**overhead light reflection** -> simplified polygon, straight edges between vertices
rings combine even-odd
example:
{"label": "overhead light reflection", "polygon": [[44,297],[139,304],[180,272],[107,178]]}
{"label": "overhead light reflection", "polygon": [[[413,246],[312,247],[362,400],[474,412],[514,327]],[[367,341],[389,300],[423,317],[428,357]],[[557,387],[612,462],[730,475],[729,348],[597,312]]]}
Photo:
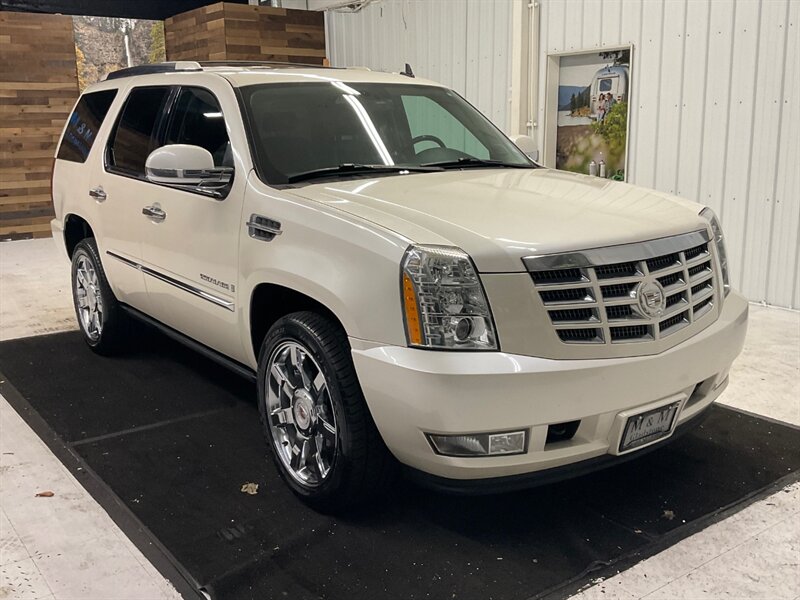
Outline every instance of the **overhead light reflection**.
{"label": "overhead light reflection", "polygon": [[362,192],[363,190],[376,183],[377,183],[377,180],[371,180],[373,181],[368,181],[357,186],[357,187],[353,188],[352,193],[354,194],[358,194]]}
{"label": "overhead light reflection", "polygon": [[359,194],[367,188],[372,185],[373,185],[379,181],[374,179],[358,185],[351,190],[344,189],[330,186],[325,188],[328,191],[347,194]]}
{"label": "overhead light reflection", "polygon": [[357,96],[361,95],[360,92],[340,81],[333,81],[331,84],[341,90],[347,94]]}
{"label": "overhead light reflection", "polygon": [[368,114],[358,99],[352,95],[344,95],[343,97],[351,106],[367,132],[375,148],[385,165],[394,165],[394,162],[378,133]]}

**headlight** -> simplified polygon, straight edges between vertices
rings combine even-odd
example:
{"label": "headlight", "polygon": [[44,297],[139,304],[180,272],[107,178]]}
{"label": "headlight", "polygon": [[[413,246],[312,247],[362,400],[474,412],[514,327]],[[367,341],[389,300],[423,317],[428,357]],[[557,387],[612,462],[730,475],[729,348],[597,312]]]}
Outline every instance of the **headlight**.
{"label": "headlight", "polygon": [[402,279],[401,283],[407,338],[410,345],[420,347],[442,349],[486,350],[497,349],[497,340],[488,303],[476,270],[469,256],[459,248],[440,246],[411,246],[406,252],[402,265]]}
{"label": "headlight", "polygon": [[725,296],[730,292],[730,286],[728,264],[727,256],[724,241],[724,237],[722,229],[718,219],[712,209],[706,208],[701,211],[700,215],[708,221],[710,225],[713,234],[722,275],[724,292]]}

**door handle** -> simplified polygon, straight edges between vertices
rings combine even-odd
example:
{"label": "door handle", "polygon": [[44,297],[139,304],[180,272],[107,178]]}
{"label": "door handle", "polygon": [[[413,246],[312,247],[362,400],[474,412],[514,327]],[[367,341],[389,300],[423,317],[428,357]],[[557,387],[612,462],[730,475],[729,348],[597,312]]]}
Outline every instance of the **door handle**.
{"label": "door handle", "polygon": [[150,219],[155,222],[161,222],[165,220],[167,216],[166,212],[161,209],[158,205],[150,205],[152,206],[147,206],[142,209],[142,214],[146,216]]}
{"label": "door handle", "polygon": [[102,202],[106,200],[107,196],[105,192],[102,187],[95,187],[97,188],[90,189],[88,193],[90,197],[94,199],[98,202]]}

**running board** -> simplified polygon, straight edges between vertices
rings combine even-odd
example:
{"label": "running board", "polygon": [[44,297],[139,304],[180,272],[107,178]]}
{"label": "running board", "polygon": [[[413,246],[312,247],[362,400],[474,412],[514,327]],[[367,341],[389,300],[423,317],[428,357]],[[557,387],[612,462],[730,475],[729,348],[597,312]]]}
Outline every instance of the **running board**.
{"label": "running board", "polygon": [[120,308],[128,315],[144,323],[153,327],[172,339],[250,381],[255,382],[257,379],[256,373],[251,369],[245,365],[233,360],[195,340],[169,327],[140,311],[125,304],[120,304]]}

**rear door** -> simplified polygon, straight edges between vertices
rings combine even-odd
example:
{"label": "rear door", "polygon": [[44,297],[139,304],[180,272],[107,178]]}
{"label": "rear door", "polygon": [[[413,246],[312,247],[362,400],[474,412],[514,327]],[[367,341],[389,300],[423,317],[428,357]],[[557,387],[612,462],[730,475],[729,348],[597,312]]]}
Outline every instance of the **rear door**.
{"label": "rear door", "polygon": [[98,172],[97,165],[102,163],[104,147],[100,141],[109,130],[119,103],[112,111],[112,107],[118,95],[118,89],[106,89],[83,94],[74,108],[64,129],[53,168],[53,198],[55,213],[62,226],[69,215],[78,216],[90,224],[97,238],[97,243],[102,243],[102,224],[98,215],[100,199],[95,198]]}
{"label": "rear door", "polygon": [[150,183],[149,202],[140,201],[139,210],[147,204],[155,204],[164,215],[163,220],[146,221],[143,237],[142,256],[152,315],[161,322],[226,355],[242,360],[243,352],[238,323],[238,258],[239,236],[244,227],[242,211],[247,172],[241,160],[247,149],[234,147],[230,141],[244,136],[230,136],[230,126],[238,126],[238,106],[231,86],[221,78],[216,81],[206,80],[203,86],[182,86],[177,92],[169,110],[163,137],[164,144],[188,144],[202,147],[210,152],[217,167],[234,167],[233,182],[222,199],[201,192]]}

